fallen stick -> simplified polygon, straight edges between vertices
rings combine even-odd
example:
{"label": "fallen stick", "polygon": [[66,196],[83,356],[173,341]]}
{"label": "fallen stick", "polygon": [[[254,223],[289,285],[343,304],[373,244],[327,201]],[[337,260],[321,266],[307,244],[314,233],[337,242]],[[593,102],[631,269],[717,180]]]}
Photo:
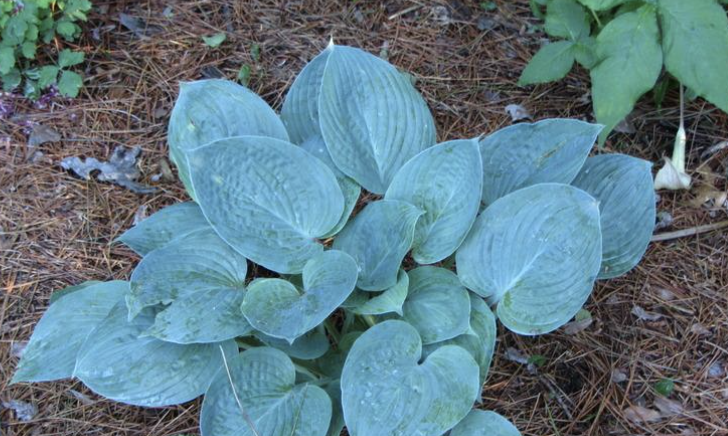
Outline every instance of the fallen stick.
{"label": "fallen stick", "polygon": [[728,227],[728,221],[723,221],[721,222],[704,225],[681,230],[653,235],[651,239],[652,242],[663,241],[675,239],[688,236],[692,236],[722,229]]}

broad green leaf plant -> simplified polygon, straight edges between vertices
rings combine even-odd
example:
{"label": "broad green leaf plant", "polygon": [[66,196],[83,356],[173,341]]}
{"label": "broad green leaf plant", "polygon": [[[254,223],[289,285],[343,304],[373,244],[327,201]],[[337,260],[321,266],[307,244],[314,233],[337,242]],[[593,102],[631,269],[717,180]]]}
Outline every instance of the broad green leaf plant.
{"label": "broad green leaf plant", "polygon": [[97,394],[128,404],[155,407],[182,403],[204,395],[200,423],[202,436],[337,436],[345,426],[351,436],[517,436],[519,431],[499,414],[473,409],[487,378],[495,347],[498,322],[519,335],[538,335],[553,331],[572,319],[588,298],[596,280],[625,274],[639,262],[649,242],[656,215],[650,163],[628,156],[611,154],[588,157],[602,126],[574,120],[556,119],[514,125],[481,137],[436,143],[435,124],[426,104],[407,77],[385,61],[359,49],[331,44],[305,67],[288,92],[280,116],[253,92],[230,81],[206,80],[183,84],[169,124],[170,154],[193,201],[168,206],[117,238],[143,257],[128,281],[90,282],[61,291],[38,324],[14,376],[13,383],[78,378]]}
{"label": "broad green leaf plant", "polygon": [[725,7],[717,0],[531,0],[533,11],[545,19],[544,30],[553,40],[538,51],[522,73],[519,84],[526,85],[559,80],[568,74],[575,62],[590,70],[594,111],[597,121],[605,126],[600,135],[600,143],[629,114],[640,97],[657,86],[664,90],[670,76],[662,78],[662,86],[658,83],[664,70],[692,91],[694,95],[701,96],[722,110],[728,112],[728,23]]}
{"label": "broad green leaf plant", "polygon": [[83,62],[85,53],[67,48],[60,50],[54,64],[39,66],[34,63],[38,49],[58,38],[71,42],[77,39],[81,32],[78,21],[85,21],[93,4],[88,0],[0,0],[0,81],[3,91],[21,90],[26,97],[36,99],[47,87],[55,86],[60,94],[66,97],[77,97],[83,82],[82,76],[71,68]]}

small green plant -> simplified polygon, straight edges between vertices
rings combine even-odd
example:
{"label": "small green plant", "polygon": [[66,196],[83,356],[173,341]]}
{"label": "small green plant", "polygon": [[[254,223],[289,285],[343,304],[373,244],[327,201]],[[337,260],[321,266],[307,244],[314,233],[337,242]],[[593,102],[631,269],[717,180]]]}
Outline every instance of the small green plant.
{"label": "small green plant", "polygon": [[572,68],[575,61],[590,70],[594,110],[597,121],[606,126],[599,137],[602,143],[617,124],[629,114],[641,96],[656,87],[658,100],[663,96],[670,77],[658,84],[663,68],[680,82],[724,111],[728,111],[728,75],[728,20],[725,9],[715,0],[531,0],[532,8],[537,15],[545,18],[545,32],[555,40],[539,50],[522,73],[519,83],[523,85],[548,82],[563,78]]}
{"label": "small green plant", "polygon": [[86,20],[92,3],[88,0],[0,0],[0,80],[4,91],[11,91],[22,86],[24,95],[33,99],[38,98],[43,90],[51,86],[56,86],[60,94],[67,97],[76,97],[82,85],[82,75],[68,68],[83,62],[84,53],[64,49],[59,52],[56,65],[36,66],[34,62],[40,44],[49,44],[58,37],[70,42],[76,40],[82,31],[77,22]]}
{"label": "small green plant", "polygon": [[[13,378],[14,383],[76,377],[100,395],[129,404],[156,407],[182,403],[204,395],[200,420],[202,436],[336,436],[345,426],[351,436],[450,436],[520,435],[512,423],[492,412],[472,410],[486,381],[495,346],[498,320],[513,332],[530,336],[554,331],[579,313],[596,280],[624,274],[636,265],[646,250],[654,224],[655,210],[650,163],[623,155],[588,156],[603,126],[560,118],[513,125],[480,138],[452,140],[436,144],[435,121],[409,78],[384,60],[355,48],[331,45],[304,67],[287,94],[280,117],[257,94],[231,81],[207,80],[183,84],[169,123],[170,154],[193,201],[168,206],[124,233],[118,239],[142,256],[129,281],[89,282],[63,291],[39,321]],[[535,366],[545,363],[543,356],[533,356]]]}

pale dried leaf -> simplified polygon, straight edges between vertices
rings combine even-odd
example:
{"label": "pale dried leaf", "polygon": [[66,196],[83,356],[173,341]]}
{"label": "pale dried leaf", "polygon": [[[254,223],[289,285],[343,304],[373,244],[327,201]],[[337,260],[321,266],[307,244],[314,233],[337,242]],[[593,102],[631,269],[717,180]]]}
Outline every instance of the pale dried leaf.
{"label": "pale dried leaf", "polygon": [[634,315],[638,317],[638,319],[648,321],[656,321],[662,318],[662,315],[656,313],[648,312],[640,306],[634,305],[631,312]]}
{"label": "pale dried leaf", "polygon": [[690,188],[691,182],[691,176],[683,172],[680,172],[675,166],[670,158],[664,157],[665,164],[658,172],[655,178],[654,186],[655,190],[665,189],[672,190],[685,190]]}
{"label": "pale dried leaf", "polygon": [[578,321],[574,321],[567,323],[564,327],[564,333],[568,335],[574,335],[584,330],[590,326],[593,322],[593,318],[587,318]]}
{"label": "pale dried leaf", "polygon": [[510,361],[515,362],[521,364],[529,364],[528,357],[518,350],[512,347],[508,347],[505,354],[505,358]]}
{"label": "pale dried leaf", "polygon": [[658,296],[662,299],[666,301],[670,301],[675,300],[676,296],[673,292],[669,290],[664,288],[661,288],[657,290],[657,292]]}
{"label": "pale dried leaf", "polygon": [[613,369],[611,373],[611,381],[614,383],[620,383],[626,381],[628,378],[626,374],[622,371],[618,369]]}
{"label": "pale dried leaf", "polygon": [[700,323],[694,323],[690,328],[690,332],[702,336],[709,336],[712,334],[710,330]]}
{"label": "pale dried leaf", "polygon": [[723,366],[723,362],[719,360],[716,360],[709,366],[708,371],[708,377],[711,378],[716,378],[721,377],[725,375],[725,370]]}
{"label": "pale dried leaf", "polygon": [[28,343],[28,341],[16,341],[11,344],[11,354],[12,356],[17,358],[21,358],[23,354]]}
{"label": "pale dried leaf", "polygon": [[530,113],[522,106],[517,104],[510,104],[505,107],[506,114],[508,113],[512,120],[514,122],[526,119],[531,119],[532,117]]}
{"label": "pale dried leaf", "polygon": [[83,405],[92,405],[95,403],[91,398],[84,394],[75,390],[71,389],[70,388],[69,392],[72,396],[79,400]]}
{"label": "pale dried leaf", "polygon": [[37,406],[31,403],[15,400],[11,400],[6,402],[4,401],[2,402],[2,406],[7,409],[10,409],[14,411],[18,420],[25,422],[30,421],[37,415],[38,411]]}
{"label": "pale dried leaf", "polygon": [[28,147],[34,147],[45,143],[58,141],[61,139],[61,135],[58,132],[51,128],[41,124],[38,124],[33,127],[28,140]]}
{"label": "pale dried leaf", "polygon": [[661,412],[662,416],[673,416],[682,414],[684,410],[683,406],[678,402],[661,396],[655,397],[654,406]]}
{"label": "pale dried leaf", "polygon": [[646,408],[641,406],[634,405],[623,410],[623,414],[627,420],[637,423],[651,422],[655,422],[659,421],[662,417],[661,413],[655,410]]}

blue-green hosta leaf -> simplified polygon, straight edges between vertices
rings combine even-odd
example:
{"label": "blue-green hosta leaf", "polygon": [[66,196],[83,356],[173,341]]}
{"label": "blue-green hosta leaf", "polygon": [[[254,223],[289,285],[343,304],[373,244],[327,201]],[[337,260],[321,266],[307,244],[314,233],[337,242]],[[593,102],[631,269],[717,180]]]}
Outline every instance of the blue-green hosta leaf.
{"label": "blue-green hosta leaf", "polygon": [[494,315],[483,299],[476,295],[470,293],[470,302],[471,306],[470,319],[470,330],[463,334],[452,339],[423,347],[423,354],[427,356],[443,345],[457,345],[468,351],[479,365],[480,383],[483,384],[487,377],[494,352],[497,333],[496,319]]}
{"label": "blue-green hosta leaf", "polygon": [[341,391],[340,380],[335,380],[334,382],[327,384],[324,388],[332,401],[332,414],[331,421],[327,435],[328,436],[340,436],[345,424],[341,402]]}
{"label": "blue-green hosta leaf", "polygon": [[[282,351],[267,347],[250,349],[234,357],[229,359],[230,377],[235,388],[234,392],[226,371],[220,371],[204,397],[200,421],[201,436],[325,436],[331,421],[332,411],[331,400],[323,389],[311,384],[296,384],[296,372],[292,361]],[[255,429],[255,433],[241,412],[241,406],[251,420]],[[236,401],[236,394],[240,402],[240,407]]]}
{"label": "blue-green hosta leaf", "polygon": [[613,154],[595,156],[588,159],[580,173],[574,181],[573,185],[587,192],[599,201],[603,250],[601,269],[598,278],[604,279],[620,276],[636,266],[644,254],[650,241],[654,228],[656,214],[651,163],[643,160],[624,155]]}
{"label": "blue-green hosta leaf", "polygon": [[103,321],[114,306],[123,299],[129,290],[129,283],[125,281],[112,281],[104,283],[99,282],[81,287],[64,295],[50,306],[36,326],[13,377],[13,382],[29,381],[33,382],[48,381],[72,377],[78,352],[90,332]]}
{"label": "blue-green hosta leaf", "polygon": [[352,257],[341,251],[331,250],[322,253],[308,261],[303,269],[303,291],[301,292],[289,282],[281,279],[257,279],[249,285],[242,304],[242,312],[254,328],[270,336],[287,340],[291,343],[297,338],[319,325],[344,302],[354,289],[357,279],[357,265]]}
{"label": "blue-green hosta leaf", "polygon": [[[77,285],[70,286],[52,293],[49,299],[49,304],[53,304],[61,298],[67,295],[81,290],[93,285],[104,283],[100,281],[90,280]],[[127,292],[128,290],[128,281],[127,283]]]}
{"label": "blue-green hosta leaf", "polygon": [[598,35],[596,49],[599,62],[591,71],[593,101],[595,114],[598,122],[605,125],[605,129],[601,132],[600,143],[604,142],[612,129],[630,113],[640,96],[653,88],[662,70],[663,60],[662,48],[659,41],[659,31],[655,9],[653,5],[646,5],[636,10],[620,15],[608,23]]}
{"label": "blue-green hosta leaf", "polygon": [[196,198],[191,182],[184,155],[190,150],[219,139],[235,136],[250,135],[270,137],[288,141],[288,135],[284,126],[274,111],[258,96],[248,89],[231,81],[213,79],[180,83],[180,93],[171,114],[168,132],[168,139],[171,159],[177,165],[180,177],[191,196]]}
{"label": "blue-green hosta leaf", "polygon": [[198,201],[206,217],[218,234],[239,252],[254,262],[279,273],[300,273],[307,260],[323,251],[323,247],[315,240],[331,231],[343,215],[344,197],[333,173],[326,165],[306,151],[290,143],[271,138],[246,136],[219,140],[188,153],[191,175]]}
{"label": "blue-green hosta leaf", "polygon": [[206,392],[215,376],[222,367],[221,346],[229,356],[236,352],[237,348],[233,340],[221,343],[182,345],[163,341],[143,334],[153,325],[155,314],[154,308],[147,308],[129,323],[127,319],[127,309],[121,301],[100,325],[91,332],[79,352],[74,374],[97,394],[122,403],[150,407],[160,407],[188,402]]}
{"label": "blue-green hosta leaf", "polygon": [[355,260],[359,267],[359,279],[356,287],[366,291],[380,291],[390,288],[396,284],[398,271],[401,263],[412,244],[416,222],[423,212],[416,207],[406,202],[391,200],[383,200],[370,203],[351,221],[347,224],[333,243],[333,248],[350,254]]}
{"label": "blue-green hosta leaf", "polygon": [[403,319],[416,328],[422,340],[425,345],[448,340],[465,333],[470,327],[469,320],[471,307],[468,292],[462,285],[454,273],[444,268],[425,266],[409,271],[409,291],[403,307]]}
{"label": "blue-green hosta leaf", "polygon": [[509,421],[495,412],[478,410],[473,410],[450,432],[450,436],[521,436],[521,434],[515,426]]}
{"label": "blue-green hosta leaf", "polygon": [[298,338],[290,345],[287,340],[272,337],[259,332],[255,333],[255,337],[268,346],[278,349],[282,351],[292,358],[303,360],[311,360],[321,358],[329,349],[329,341],[326,335],[321,328],[317,328],[306,333]]}
{"label": "blue-green hosta leaf", "polygon": [[598,202],[586,192],[568,185],[556,184],[538,184],[512,193],[494,202],[478,218],[470,234],[456,254],[458,275],[465,286],[497,305],[496,315],[506,327],[519,334],[532,335],[550,332],[569,321],[583,305],[590,293],[600,268],[602,249]]}
{"label": "blue-green hosta leaf", "polygon": [[478,378],[478,366],[468,352],[457,346],[449,345],[441,347],[420,363],[422,347],[421,341],[416,329],[404,321],[390,320],[374,326],[357,339],[346,360],[341,379],[343,412],[348,431],[354,436],[440,435],[454,426],[466,416],[480,392],[480,384]]}
{"label": "blue-green hosta leaf", "polygon": [[483,161],[483,170],[484,176],[482,201],[487,205],[516,190],[539,183],[570,183],[578,173],[590,151],[602,126],[571,119],[548,119],[533,123],[520,123],[497,131],[480,140],[480,150]]}
{"label": "blue-green hosta leaf", "polygon": [[339,221],[334,228],[321,238],[327,238],[337,234],[347,223],[361,193],[361,187],[352,179],[343,174],[334,164],[323,140],[320,136],[313,136],[300,146],[326,164],[333,172],[339,184],[339,186],[344,196],[344,211]]}
{"label": "blue-green hosta leaf", "polygon": [[724,8],[712,0],[693,0],[688,2],[681,0],[661,0],[657,1],[663,39],[662,44],[666,69],[684,84],[723,110],[728,112],[728,90],[726,75],[728,68],[728,19]]}
{"label": "blue-green hosta leaf", "polygon": [[385,199],[405,201],[425,211],[416,223],[412,252],[413,259],[421,264],[429,264],[438,262],[452,254],[463,241],[474,221],[479,210],[483,178],[482,164],[477,140],[456,140],[439,144],[423,151],[406,163],[395,176],[386,193]]}
{"label": "blue-green hosta leaf", "polygon": [[361,291],[354,291],[366,299],[359,304],[356,304],[351,310],[351,312],[360,315],[379,315],[393,312],[401,316],[403,305],[408,294],[409,286],[409,276],[404,270],[400,270],[398,276],[396,284],[379,294],[371,297],[371,292]]}
{"label": "blue-green hosta leaf", "polygon": [[342,337],[335,348],[330,348],[328,352],[323,356],[315,361],[320,373],[332,379],[339,379],[341,375],[346,358],[356,340],[364,333],[360,331],[351,331],[342,336]]}
{"label": "blue-green hosta leaf", "polygon": [[198,205],[192,201],[171,205],[160,210],[122,234],[117,240],[128,246],[137,253],[143,256],[155,249],[162,247],[174,239],[202,229],[210,229],[209,225]]}
{"label": "blue-green hosta leaf", "polygon": [[339,169],[370,192],[383,194],[400,168],[411,158],[435,142],[435,129],[433,120],[425,102],[412,85],[409,79],[384,60],[356,48],[333,45],[327,48],[329,52],[323,74],[318,106],[321,132],[333,160]]}
{"label": "blue-green hosta leaf", "polygon": [[252,329],[239,309],[243,300],[247,263],[246,259],[225,243],[211,229],[196,232],[179,238],[162,247],[147,254],[137,266],[131,275],[131,291],[127,298],[130,319],[140,313],[143,308],[159,304],[168,306],[157,315],[156,321],[147,333],[168,342],[187,343],[216,342],[248,334]]}
{"label": "blue-green hosta leaf", "polygon": [[307,64],[298,75],[287,94],[281,110],[281,118],[287,129],[293,143],[301,145],[314,136],[321,136],[321,131],[319,123],[319,98],[324,71],[332,48],[327,48]]}

